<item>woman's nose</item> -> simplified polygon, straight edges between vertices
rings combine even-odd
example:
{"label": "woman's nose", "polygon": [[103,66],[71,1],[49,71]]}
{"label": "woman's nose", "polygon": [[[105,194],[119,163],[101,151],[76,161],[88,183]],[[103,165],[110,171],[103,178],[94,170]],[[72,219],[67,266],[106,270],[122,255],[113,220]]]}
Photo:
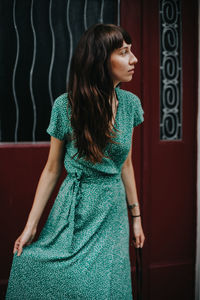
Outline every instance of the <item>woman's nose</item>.
{"label": "woman's nose", "polygon": [[138,60],[134,54],[132,53],[130,60],[130,64],[134,64],[138,62]]}

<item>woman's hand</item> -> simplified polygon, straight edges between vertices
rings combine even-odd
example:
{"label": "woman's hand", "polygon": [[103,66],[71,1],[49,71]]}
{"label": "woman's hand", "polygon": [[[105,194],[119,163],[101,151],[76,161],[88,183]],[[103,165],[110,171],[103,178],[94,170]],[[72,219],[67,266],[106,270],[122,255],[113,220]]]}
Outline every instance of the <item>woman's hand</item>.
{"label": "woman's hand", "polygon": [[35,236],[37,229],[35,228],[31,228],[26,226],[21,234],[17,239],[15,242],[13,252],[14,254],[17,250],[18,252],[17,256],[20,256],[23,250],[23,247],[27,245],[30,245]]}
{"label": "woman's hand", "polygon": [[144,243],[145,237],[143,231],[141,222],[141,218],[139,217],[135,217],[137,218],[132,218],[133,222],[133,243],[136,248],[142,248]]}

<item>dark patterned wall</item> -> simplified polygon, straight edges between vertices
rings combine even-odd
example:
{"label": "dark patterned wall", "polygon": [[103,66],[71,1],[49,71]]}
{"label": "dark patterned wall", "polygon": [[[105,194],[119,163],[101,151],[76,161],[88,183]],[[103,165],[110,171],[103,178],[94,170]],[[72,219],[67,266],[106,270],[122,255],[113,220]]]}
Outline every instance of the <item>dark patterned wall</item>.
{"label": "dark patterned wall", "polygon": [[69,71],[69,62],[72,56],[73,50],[82,33],[91,25],[99,22],[106,23],[119,23],[119,1],[113,0],[58,0],[0,0],[0,93],[1,97],[0,106],[0,142],[47,141],[49,137],[46,132],[49,121],[52,105],[56,97],[65,92]]}

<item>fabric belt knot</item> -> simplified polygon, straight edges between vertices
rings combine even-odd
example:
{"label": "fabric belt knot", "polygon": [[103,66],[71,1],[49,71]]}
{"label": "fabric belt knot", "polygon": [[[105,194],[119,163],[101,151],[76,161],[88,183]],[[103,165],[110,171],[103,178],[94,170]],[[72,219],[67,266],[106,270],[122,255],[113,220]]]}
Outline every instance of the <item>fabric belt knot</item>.
{"label": "fabric belt knot", "polygon": [[73,174],[75,174],[74,175],[77,180],[77,181],[81,181],[81,179],[83,176],[83,171],[78,169],[77,170],[76,169],[74,173],[72,173],[71,173],[73,177]]}
{"label": "fabric belt knot", "polygon": [[93,171],[87,172],[85,173],[84,171],[80,169],[77,169],[72,172],[68,173],[67,177],[68,179],[72,179],[74,180],[76,184],[81,182],[82,183],[101,183],[105,184],[105,182],[112,182],[115,180],[121,180],[121,173],[110,174],[99,172],[91,172]]}
{"label": "fabric belt knot", "polygon": [[73,251],[72,246],[73,248],[73,241],[75,222],[75,215],[76,207],[78,204],[80,200],[81,196],[81,188],[80,188],[83,175],[83,171],[79,169],[78,169],[73,172],[67,173],[67,177],[65,179],[65,183],[68,187],[68,195],[66,199],[66,208],[65,206],[66,212],[66,220],[68,225],[67,244],[68,251],[72,253]]}
{"label": "fabric belt knot", "polygon": [[117,180],[121,180],[121,175],[120,173],[116,174],[105,174],[100,172],[96,172],[89,174],[80,169],[77,169],[72,172],[67,173],[66,181],[65,183],[68,187],[68,195],[66,199],[66,219],[68,226],[69,231],[67,235],[67,241],[68,247],[69,252],[73,253],[73,241],[75,226],[75,222],[76,208],[80,202],[81,201],[82,193],[82,183],[91,184],[105,184],[107,181],[109,185],[113,183]]}

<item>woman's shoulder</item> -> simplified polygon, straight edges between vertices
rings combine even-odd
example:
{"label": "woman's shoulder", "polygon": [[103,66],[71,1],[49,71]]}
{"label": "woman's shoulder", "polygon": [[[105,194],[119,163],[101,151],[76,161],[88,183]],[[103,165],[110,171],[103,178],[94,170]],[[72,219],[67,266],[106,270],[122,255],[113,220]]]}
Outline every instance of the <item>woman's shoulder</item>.
{"label": "woman's shoulder", "polygon": [[55,111],[59,111],[61,113],[66,114],[66,110],[70,114],[71,111],[70,106],[68,99],[68,93],[66,92],[62,94],[55,99],[53,106],[53,108]]}
{"label": "woman's shoulder", "polygon": [[142,107],[141,102],[138,96],[133,93],[132,92],[121,89],[119,89],[118,92],[120,96],[121,97],[126,98],[124,102],[128,106],[127,108],[127,112],[131,117],[132,118],[133,116],[133,127],[137,126],[138,125],[144,121],[144,116],[143,118],[144,111]]}
{"label": "woman's shoulder", "polygon": [[60,95],[55,99],[54,104],[55,107],[60,107],[61,105],[61,107],[66,105],[68,101],[68,93],[66,92]]}
{"label": "woman's shoulder", "polygon": [[54,117],[55,115],[57,116],[59,115],[64,121],[68,122],[69,118],[70,120],[71,111],[68,99],[68,93],[66,92],[57,97],[54,101],[52,110]]}

